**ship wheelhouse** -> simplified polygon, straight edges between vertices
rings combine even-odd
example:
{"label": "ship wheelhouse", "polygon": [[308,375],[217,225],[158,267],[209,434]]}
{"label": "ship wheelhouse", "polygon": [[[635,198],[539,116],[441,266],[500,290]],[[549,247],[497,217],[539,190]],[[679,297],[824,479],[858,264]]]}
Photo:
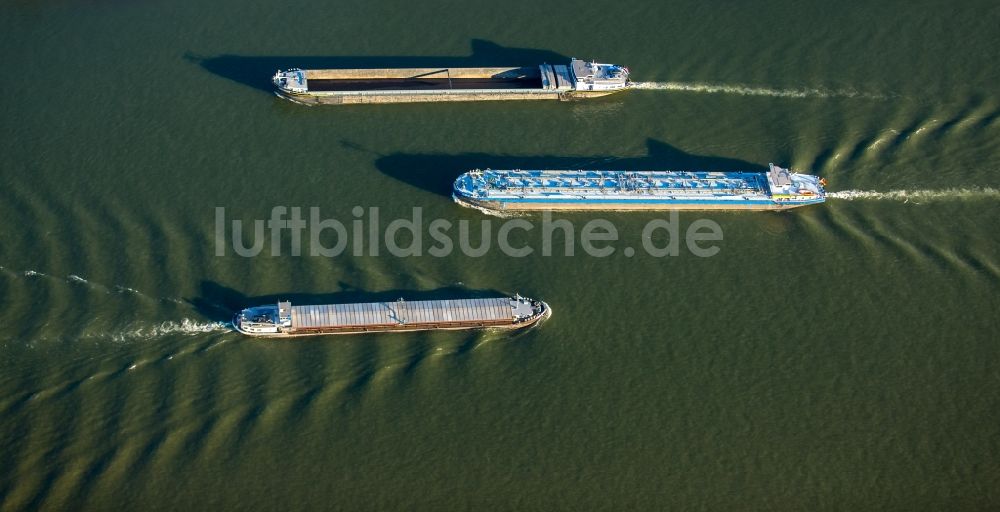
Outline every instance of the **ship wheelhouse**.
{"label": "ship wheelhouse", "polygon": [[629,72],[627,68],[618,65],[584,61],[573,58],[571,62],[571,67],[575,80],[575,91],[607,91],[618,90],[626,88],[629,82]]}
{"label": "ship wheelhouse", "polygon": [[821,202],[825,200],[826,192],[824,186],[826,181],[816,176],[797,173],[770,163],[766,176],[766,181],[771,198],[780,202]]}
{"label": "ship wheelhouse", "polygon": [[297,68],[284,71],[277,71],[272,79],[273,84],[280,90],[291,93],[304,93],[308,92],[308,81],[304,71]]}

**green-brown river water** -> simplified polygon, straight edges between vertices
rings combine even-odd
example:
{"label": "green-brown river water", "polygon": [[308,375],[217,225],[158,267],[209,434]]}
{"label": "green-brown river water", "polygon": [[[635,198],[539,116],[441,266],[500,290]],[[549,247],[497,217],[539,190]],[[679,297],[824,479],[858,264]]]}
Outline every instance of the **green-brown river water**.
{"label": "green-brown river water", "polygon": [[[605,1],[409,2],[396,0],[260,3],[237,1],[4,0],[0,5],[0,52],[4,86],[0,115],[0,509],[315,509],[996,510],[1000,503],[1000,6],[994,2]],[[349,224],[353,207],[378,208],[383,223],[421,208],[423,218],[471,221],[473,237],[506,221],[452,203],[450,181],[468,168],[758,169],[772,162],[826,177],[836,196],[822,205],[787,212],[681,213],[682,228],[700,217],[717,222],[725,235],[714,257],[625,255],[623,247],[639,247],[643,227],[664,212],[556,214],[579,227],[596,217],[610,220],[622,235],[611,257],[563,254],[541,255],[538,228],[513,237],[537,250],[523,259],[502,254],[397,257],[380,255],[292,256],[286,237],[280,256],[216,256],[215,208],[226,208],[227,219],[268,219],[274,206],[314,208]],[[307,108],[271,95],[269,77],[278,67],[400,67],[538,64],[573,56],[625,64],[646,88],[586,102],[520,102]],[[284,297],[300,303],[488,294],[522,292],[552,304],[554,315],[539,327],[516,333],[441,332],[268,341],[243,337],[224,326],[235,310]]]}

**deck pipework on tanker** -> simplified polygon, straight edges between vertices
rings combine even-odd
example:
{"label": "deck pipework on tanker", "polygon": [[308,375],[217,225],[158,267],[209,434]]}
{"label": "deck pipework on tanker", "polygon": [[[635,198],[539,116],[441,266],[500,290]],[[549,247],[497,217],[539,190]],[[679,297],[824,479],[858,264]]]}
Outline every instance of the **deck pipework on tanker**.
{"label": "deck pipework on tanker", "polygon": [[817,176],[799,173],[771,164],[767,172],[659,171],[569,170],[473,170],[459,176],[453,186],[453,199],[460,204],[492,211],[518,210],[782,210],[822,203],[826,200],[825,180]]}

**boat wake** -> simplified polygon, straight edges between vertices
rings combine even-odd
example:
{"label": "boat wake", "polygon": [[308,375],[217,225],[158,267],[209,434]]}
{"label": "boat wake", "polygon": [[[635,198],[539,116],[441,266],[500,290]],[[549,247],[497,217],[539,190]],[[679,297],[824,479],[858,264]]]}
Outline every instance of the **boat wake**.
{"label": "boat wake", "polygon": [[91,337],[108,337],[117,342],[126,342],[140,340],[149,340],[172,335],[192,335],[227,332],[231,330],[230,326],[223,322],[201,322],[189,319],[184,319],[180,321],[167,321],[152,326],[138,325],[119,331],[90,336]]}
{"label": "boat wake", "polygon": [[887,200],[908,202],[913,201],[971,200],[978,199],[1000,199],[1000,190],[992,188],[967,188],[957,189],[929,190],[894,190],[883,192],[860,190],[849,190],[827,193],[827,198],[853,201],[858,200]]}
{"label": "boat wake", "polygon": [[791,98],[829,98],[834,97],[880,99],[881,95],[866,93],[854,90],[831,90],[815,88],[797,89],[778,89],[737,84],[717,84],[693,82],[632,82],[629,88],[641,90],[658,90],[691,92],[737,94],[747,96],[761,96]]}

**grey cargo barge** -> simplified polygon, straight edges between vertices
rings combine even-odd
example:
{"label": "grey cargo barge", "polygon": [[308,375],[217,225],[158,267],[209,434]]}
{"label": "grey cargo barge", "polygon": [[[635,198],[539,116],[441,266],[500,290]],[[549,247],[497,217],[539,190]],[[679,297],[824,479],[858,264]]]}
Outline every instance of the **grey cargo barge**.
{"label": "grey cargo barge", "polygon": [[291,69],[277,72],[272,79],[277,95],[297,103],[308,105],[330,104],[392,103],[558,99],[562,100],[602,96],[621,91],[629,86],[629,70],[621,66],[572,59],[567,65],[543,64],[539,66],[514,67],[443,68],[377,69]]}
{"label": "grey cargo barge", "polygon": [[517,329],[529,326],[551,315],[551,309],[543,302],[518,296],[507,297],[468,299],[408,301],[403,300],[384,302],[295,306],[286,301],[244,309],[233,318],[232,325],[238,331],[247,335],[263,337],[285,337],[309,335],[397,331],[444,330],[485,328]]}

